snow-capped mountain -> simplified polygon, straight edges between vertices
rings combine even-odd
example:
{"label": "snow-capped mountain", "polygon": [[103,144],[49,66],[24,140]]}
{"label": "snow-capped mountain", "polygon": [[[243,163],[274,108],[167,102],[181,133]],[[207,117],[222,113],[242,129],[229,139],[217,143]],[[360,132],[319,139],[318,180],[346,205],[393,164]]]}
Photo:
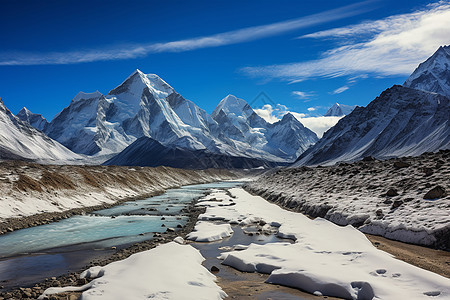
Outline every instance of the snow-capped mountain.
{"label": "snow-capped mountain", "polygon": [[404,86],[420,90],[438,93],[445,96],[450,97],[450,46],[441,46],[433,55],[424,62],[420,64],[407,80],[405,81]]}
{"label": "snow-capped mountain", "polygon": [[104,106],[100,104],[106,101],[100,92],[88,93],[79,92],[72,100],[69,106],[65,108],[58,114],[53,119],[46,128],[45,133],[50,137],[58,141],[65,146],[75,152],[90,155],[97,153],[101,150],[98,141],[101,136],[99,126],[101,122],[102,113]]}
{"label": "snow-capped mountain", "polygon": [[0,159],[22,159],[43,162],[63,163],[83,159],[59,143],[53,140],[40,131],[31,126],[28,122],[24,122],[10,112],[6,107],[0,97]]}
{"label": "snow-capped mountain", "polygon": [[30,111],[25,107],[23,107],[17,114],[16,116],[21,120],[28,123],[35,128],[41,131],[45,131],[48,125],[48,121],[41,115],[39,114],[35,114]]}
{"label": "snow-capped mountain", "polygon": [[324,116],[338,116],[338,117],[347,115],[351,113],[356,107],[357,106],[342,105],[344,104],[335,103],[333,106],[328,109]]}
{"label": "snow-capped mountain", "polygon": [[298,155],[317,140],[317,136],[294,118],[288,116],[275,124],[269,124],[257,115],[245,101],[230,95],[221,101],[211,116],[191,101],[184,98],[158,76],[153,74],[145,74],[137,69],[122,83],[106,95],[97,92],[89,94],[80,92],[63,111],[56,116],[44,130],[47,134],[75,152],[90,155],[103,155],[119,153],[141,137],[148,137],[167,147],[177,147],[191,151],[204,150],[216,154],[238,157],[255,158],[271,161],[285,162],[294,160]]}
{"label": "snow-capped mountain", "polygon": [[224,135],[234,144],[236,148],[244,152],[254,152],[253,156],[258,152],[267,153],[287,161],[295,159],[298,155],[306,150],[311,145],[315,143],[318,139],[315,133],[305,127],[294,117],[290,114],[285,115],[282,120],[272,124],[268,123],[255,112],[245,100],[236,97],[232,95],[229,95],[220,102],[211,115],[214,120],[218,123]]}
{"label": "snow-capped mountain", "polygon": [[420,91],[400,86],[395,86],[385,91],[366,107],[358,107],[349,115],[340,120],[337,124],[324,134],[323,138],[300,156],[295,165],[306,165],[333,164],[340,161],[352,161],[360,159],[366,156],[371,156],[379,158],[420,155],[424,152],[450,148],[450,126],[449,122],[450,110],[450,100],[442,95]]}
{"label": "snow-capped mountain", "polygon": [[446,92],[449,85],[450,57],[448,53],[448,47],[441,47],[436,53],[418,67],[406,82],[404,86],[394,86],[383,93],[365,107],[358,107],[351,113],[343,118],[333,127],[325,133],[321,140],[301,155],[293,166],[306,165],[331,164],[341,161],[352,161],[360,159],[366,156],[373,156],[377,158],[383,158],[420,155],[424,152],[432,152],[442,149],[450,149],[450,100]]}

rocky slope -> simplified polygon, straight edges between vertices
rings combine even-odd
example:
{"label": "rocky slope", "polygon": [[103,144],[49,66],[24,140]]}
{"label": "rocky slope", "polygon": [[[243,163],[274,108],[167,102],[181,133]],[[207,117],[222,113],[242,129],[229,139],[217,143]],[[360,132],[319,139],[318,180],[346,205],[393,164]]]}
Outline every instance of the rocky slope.
{"label": "rocky slope", "polygon": [[445,96],[450,97],[450,46],[441,46],[431,57],[424,62],[420,64],[407,80],[405,81],[404,86],[415,89],[437,93]]}
{"label": "rocky slope", "polygon": [[187,169],[206,169],[210,168],[231,169],[243,169],[266,168],[270,168],[280,165],[259,159],[253,158],[233,156],[213,153],[203,149],[194,151],[178,147],[166,146],[153,139],[146,137],[141,137],[120,153],[104,163],[106,165],[148,166],[149,167],[164,166]]}
{"label": "rocky slope", "polygon": [[400,241],[450,250],[450,227],[448,215],[448,208],[450,204],[450,150],[443,150],[437,153],[426,153],[417,157],[409,157],[379,161],[369,157],[361,161],[350,164],[342,163],[334,166],[313,168],[305,167],[281,169],[267,173],[253,182],[247,184],[246,189],[280,205],[304,213],[313,217],[322,217],[340,225],[352,225],[363,232],[382,236]]}
{"label": "rocky slope", "polygon": [[395,86],[385,91],[366,107],[358,107],[349,115],[340,120],[336,125],[326,132],[320,141],[301,155],[294,166],[306,165],[333,164],[340,161],[354,161],[367,156],[373,156],[379,158],[384,158],[415,155],[419,155],[424,152],[450,148],[450,126],[449,122],[450,110],[450,99],[438,94],[420,91],[400,86]]}
{"label": "rocky slope", "polygon": [[[18,161],[0,162],[0,189],[2,193],[0,197],[0,231],[7,231],[8,228],[12,229],[37,225],[41,223],[68,216],[68,211],[80,213],[90,207],[96,207],[106,205],[113,205],[117,202],[132,198],[141,198],[147,195],[161,192],[169,188],[183,185],[237,178],[237,174],[223,170],[184,170],[161,167],[156,168],[99,166],[69,166],[43,165]],[[30,219],[32,222],[26,222],[25,218],[36,214],[40,215],[44,214],[44,218]],[[6,220],[14,220],[9,224]],[[39,219],[39,223],[33,222]]]}
{"label": "rocky slope", "polygon": [[418,67],[403,86],[396,85],[386,90],[365,107],[358,107],[338,122],[334,127],[327,131],[319,142],[300,155],[294,166],[306,165],[333,164],[340,161],[354,161],[367,156],[373,156],[381,159],[385,158],[415,155],[427,152],[450,148],[450,101],[449,97],[450,85],[450,57],[448,47],[442,47],[425,62]]}
{"label": "rocky slope", "polygon": [[39,114],[35,114],[30,111],[25,107],[18,112],[16,116],[21,120],[28,123],[29,124],[33,127],[41,131],[45,131],[46,127],[48,126],[48,122],[43,116]]}
{"label": "rocky slope", "polygon": [[59,143],[53,140],[40,131],[31,126],[28,122],[24,122],[10,112],[6,107],[0,97],[0,159],[11,159],[34,160],[49,163],[75,163],[83,159],[81,156],[74,153]]}

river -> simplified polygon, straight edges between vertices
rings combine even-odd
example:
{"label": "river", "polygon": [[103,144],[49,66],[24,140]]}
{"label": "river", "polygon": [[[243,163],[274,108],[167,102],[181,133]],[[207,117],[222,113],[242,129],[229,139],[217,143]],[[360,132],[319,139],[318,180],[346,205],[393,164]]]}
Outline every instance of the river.
{"label": "river", "polygon": [[111,208],[92,212],[85,215],[76,216],[49,224],[16,231],[0,236],[0,285],[7,289],[11,288],[29,286],[46,278],[65,274],[69,272],[77,271],[93,260],[114,253],[115,249],[124,248],[134,243],[153,239],[153,234],[163,232],[170,228],[177,229],[185,225],[188,220],[187,207],[194,201],[212,189],[233,187],[241,184],[241,182],[222,182],[185,186],[180,188],[167,190],[164,194],[141,200],[126,202]]}

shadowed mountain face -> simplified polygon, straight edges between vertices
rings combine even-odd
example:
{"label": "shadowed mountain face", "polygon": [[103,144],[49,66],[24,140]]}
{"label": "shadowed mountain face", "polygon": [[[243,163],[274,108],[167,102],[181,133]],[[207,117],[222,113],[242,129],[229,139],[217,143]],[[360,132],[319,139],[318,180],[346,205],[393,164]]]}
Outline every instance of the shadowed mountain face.
{"label": "shadowed mountain face", "polygon": [[213,153],[206,150],[189,150],[178,147],[173,147],[165,146],[153,139],[146,137],[141,137],[120,153],[105,163],[107,165],[147,166],[151,167],[162,166],[166,166],[178,168],[197,169],[218,168],[233,169],[242,168],[246,169],[259,168],[269,168],[277,166],[277,164],[254,158],[238,157]]}
{"label": "shadowed mountain face", "polygon": [[344,104],[335,103],[325,114],[324,116],[344,116],[350,114],[356,107],[357,106],[342,105]]}
{"label": "shadowed mountain face", "polygon": [[48,125],[48,121],[41,115],[39,114],[35,114],[30,111],[25,107],[18,112],[16,116],[21,120],[28,123],[35,128],[41,131],[45,131]]}
{"label": "shadowed mountain face", "polygon": [[382,158],[419,155],[425,152],[430,152],[450,148],[450,101],[448,97],[449,83],[450,57],[448,53],[448,47],[441,47],[432,57],[420,65],[403,86],[394,86],[383,93],[365,107],[358,107],[351,113],[339,121],[335,126],[325,133],[321,140],[301,155],[296,162],[294,166],[307,165],[332,164],[341,161],[351,161],[358,160],[366,156],[371,156]]}

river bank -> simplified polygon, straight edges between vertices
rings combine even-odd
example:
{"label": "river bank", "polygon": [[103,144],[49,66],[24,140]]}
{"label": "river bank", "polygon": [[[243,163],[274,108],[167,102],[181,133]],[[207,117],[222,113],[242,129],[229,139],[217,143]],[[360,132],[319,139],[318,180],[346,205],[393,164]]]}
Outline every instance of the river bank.
{"label": "river bank", "polygon": [[[231,250],[232,246],[236,244],[247,245],[251,243],[258,243],[283,242],[282,238],[279,242],[275,236],[267,230],[267,225],[253,217],[245,221],[245,216],[241,215],[243,229],[237,225],[233,226],[234,232],[231,237],[212,243],[191,243],[189,244],[200,250],[206,259],[203,264],[208,270],[213,270],[212,265],[219,267],[214,273],[218,276],[217,283],[227,293],[230,298],[249,299],[317,299],[317,297],[291,288],[266,283],[270,275],[263,274],[242,272],[230,267],[223,265],[217,259],[217,253]],[[151,249],[160,244],[170,242],[177,236],[186,237],[186,234],[192,231],[199,215],[204,214],[199,219],[210,218],[214,215],[213,219],[220,218],[217,209],[221,210],[226,209],[230,205],[234,208],[234,204],[221,199],[227,195],[216,194],[200,199],[199,205],[189,207],[188,211],[190,211],[188,224],[180,231],[176,233],[172,232],[165,233],[154,240],[135,244],[125,249],[118,250],[110,257],[94,261],[85,267],[103,266],[111,262],[122,260],[133,254]],[[377,248],[394,254],[396,258],[410,262],[408,258],[418,255],[416,261],[421,261],[420,257],[439,258],[443,252],[427,248],[396,242],[392,245],[391,241],[374,237],[379,239],[371,241]],[[79,278],[80,272],[48,280],[39,284],[39,289],[18,289],[8,293],[18,299],[30,291],[34,292],[38,290],[41,292],[46,288],[59,285],[66,286],[83,285],[88,281]],[[79,291],[59,294],[50,295],[48,299],[77,299],[80,295]],[[445,259],[439,259],[440,267],[431,270],[446,277],[444,264],[449,263]],[[205,214],[205,207],[214,211]],[[230,201],[237,201],[231,197]],[[407,256],[401,255],[407,253]]]}
{"label": "river bank", "polygon": [[157,195],[168,189],[186,185],[233,179],[243,175],[240,171],[218,170],[214,169],[202,170],[187,170],[164,167],[151,168],[145,167],[95,166],[73,166],[43,165],[20,161],[7,161],[0,163],[0,189],[2,193],[0,197],[0,235],[16,230],[45,224],[96,210],[108,208],[125,202]]}
{"label": "river bank", "polygon": [[350,224],[364,233],[381,236],[394,240],[450,251],[450,224],[448,216],[448,208],[450,204],[450,150],[442,150],[437,153],[426,153],[417,157],[406,157],[380,161],[370,157],[358,162],[350,163],[341,163],[334,166],[287,168],[269,172],[244,186],[246,190],[290,210],[303,213],[313,218],[320,217],[342,226]]}
{"label": "river bank", "polygon": [[[0,291],[0,300],[7,299],[35,299],[41,295],[45,290],[51,287],[69,286],[86,284],[89,280],[80,278],[80,274],[85,270],[93,266],[104,266],[113,262],[125,259],[133,254],[152,249],[161,244],[169,242],[178,236],[184,237],[191,232],[196,222],[199,215],[204,212],[204,209],[196,207],[193,202],[186,211],[188,219],[184,227],[173,232],[171,228],[160,234],[155,234],[153,239],[136,243],[124,248],[119,248],[113,247],[110,254],[105,254],[92,261],[77,271],[69,274],[47,278],[43,281],[37,283],[32,286],[20,287],[5,291]],[[49,296],[49,299],[56,300],[77,299],[81,293],[73,292]]]}

